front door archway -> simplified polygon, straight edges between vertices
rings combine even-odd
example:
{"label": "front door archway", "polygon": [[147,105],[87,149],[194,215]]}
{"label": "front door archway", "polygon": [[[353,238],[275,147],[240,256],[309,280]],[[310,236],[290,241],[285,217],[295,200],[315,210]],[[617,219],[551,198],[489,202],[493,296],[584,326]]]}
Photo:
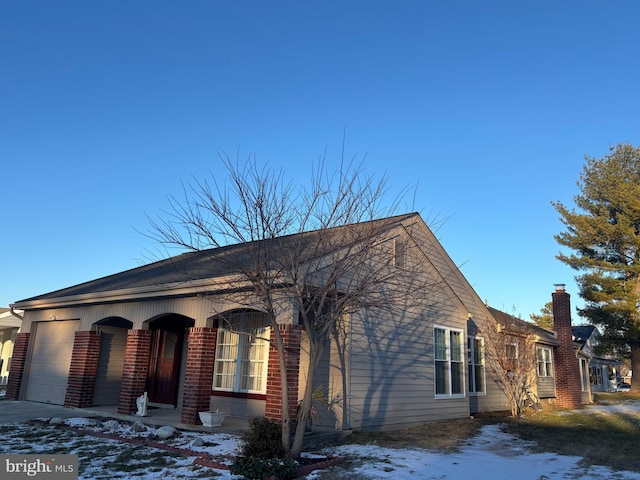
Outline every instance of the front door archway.
{"label": "front door archway", "polygon": [[152,332],[150,359],[147,381],[147,389],[149,401],[157,403],[177,405],[183,345],[185,337],[186,328],[193,324],[193,320],[177,315],[167,315],[150,323],[149,327]]}

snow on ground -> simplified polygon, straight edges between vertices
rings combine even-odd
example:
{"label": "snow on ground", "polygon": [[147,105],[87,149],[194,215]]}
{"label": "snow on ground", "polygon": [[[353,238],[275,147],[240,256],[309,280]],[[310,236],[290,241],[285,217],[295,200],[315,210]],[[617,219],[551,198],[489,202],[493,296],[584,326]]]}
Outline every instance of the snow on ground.
{"label": "snow on ground", "polygon": [[600,413],[614,413],[631,415],[640,416],[640,401],[627,401],[627,402],[605,405],[592,405],[581,411]]}
{"label": "snow on ground", "polygon": [[[79,433],[79,429],[115,435],[123,439],[152,439],[156,431],[150,428],[138,433],[128,424],[112,420],[103,422],[95,419],[72,418],[64,420],[64,429],[49,424],[31,425],[19,423],[0,425],[0,453],[67,453],[79,455],[81,480],[136,478],[142,480],[166,478],[181,479],[212,477],[223,479],[238,479],[226,470],[194,465],[194,460],[198,454],[206,454],[217,462],[229,464],[239,450],[240,438],[226,434],[207,434],[195,432],[183,432],[176,438],[166,441],[167,445],[192,450],[190,455],[182,455],[145,445],[133,445],[122,440],[107,439]],[[499,425],[487,425],[457,453],[446,453],[417,449],[394,449],[368,445],[346,445],[324,449],[325,454],[343,456],[347,461],[335,468],[330,478],[361,479],[418,479],[433,480],[469,478],[499,480],[517,478],[521,480],[557,480],[564,479],[587,480],[640,480],[640,472],[617,472],[605,467],[580,465],[581,458],[547,453],[532,453],[529,449],[530,444],[503,432]],[[640,415],[640,401],[614,405],[592,406],[585,410],[595,414],[611,412]],[[306,480],[322,480],[322,470],[306,475]]]}
{"label": "snow on ground", "polygon": [[[367,479],[420,479],[428,480],[473,478],[480,480],[510,480],[516,478],[520,480],[556,480],[564,479],[587,480],[607,480],[611,479],[624,480],[640,479],[640,473],[632,472],[615,472],[608,468],[596,466],[578,466],[581,458],[550,454],[536,454],[528,452],[527,443],[501,431],[499,425],[489,425],[482,428],[480,434],[474,438],[459,453],[450,454],[413,449],[398,450],[373,446],[347,445],[332,449],[333,453],[350,459],[361,458],[367,459],[363,465],[351,470],[354,474],[358,474]],[[318,478],[317,472],[307,476],[308,480]]]}

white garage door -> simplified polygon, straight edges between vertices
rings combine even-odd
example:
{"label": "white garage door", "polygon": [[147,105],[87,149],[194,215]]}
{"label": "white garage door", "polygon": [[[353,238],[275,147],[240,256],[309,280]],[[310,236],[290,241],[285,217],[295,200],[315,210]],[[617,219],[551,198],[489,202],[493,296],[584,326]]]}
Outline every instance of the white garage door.
{"label": "white garage door", "polygon": [[79,325],[79,321],[55,321],[51,322],[37,322],[31,359],[27,381],[26,400],[63,405],[64,401],[74,341],[74,334]]}

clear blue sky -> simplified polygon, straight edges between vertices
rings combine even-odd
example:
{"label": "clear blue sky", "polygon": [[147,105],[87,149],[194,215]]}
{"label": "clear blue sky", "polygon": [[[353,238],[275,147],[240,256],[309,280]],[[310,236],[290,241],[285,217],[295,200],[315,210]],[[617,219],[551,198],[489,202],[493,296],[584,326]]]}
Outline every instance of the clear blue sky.
{"label": "clear blue sky", "polygon": [[389,176],[393,192],[417,183],[414,210],[448,219],[436,234],[480,296],[495,307],[527,318],[550,300],[554,283],[566,283],[575,305],[579,304],[573,272],[554,258],[560,248],[552,236],[562,229],[550,201],[572,202],[585,154],[598,157],[620,141],[640,145],[640,3],[633,1],[326,1],[322,2],[236,1],[54,1],[3,2],[0,15],[0,152],[2,174],[0,306],[140,265],[156,247],[137,231],[147,228],[146,215],[156,216],[167,204],[166,196],[181,192],[181,183],[218,169],[218,149],[245,157],[251,154],[305,183],[312,164],[327,147],[328,159],[337,161],[344,131],[349,155],[365,155],[367,172]]}

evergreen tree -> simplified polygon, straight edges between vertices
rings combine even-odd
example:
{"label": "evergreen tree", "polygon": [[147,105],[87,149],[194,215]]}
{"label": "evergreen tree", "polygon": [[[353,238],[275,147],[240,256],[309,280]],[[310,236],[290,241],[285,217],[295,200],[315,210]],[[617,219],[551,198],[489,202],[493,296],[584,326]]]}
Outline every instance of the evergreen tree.
{"label": "evergreen tree", "polygon": [[605,351],[630,359],[633,371],[632,390],[640,391],[640,148],[627,144],[620,144],[610,148],[609,153],[601,158],[586,157],[583,170],[577,183],[580,193],[573,198],[577,209],[569,209],[559,201],[553,204],[567,230],[554,237],[560,244],[569,248],[574,252],[569,255],[559,254],[557,258],[582,273],[576,276],[580,296],[585,300],[585,307],[578,312],[593,324],[599,326],[603,334],[602,339]]}
{"label": "evergreen tree", "polygon": [[541,310],[539,314],[530,314],[530,319],[534,322],[540,327],[549,330],[553,330],[554,326],[554,321],[552,307],[552,302],[547,302]]}

